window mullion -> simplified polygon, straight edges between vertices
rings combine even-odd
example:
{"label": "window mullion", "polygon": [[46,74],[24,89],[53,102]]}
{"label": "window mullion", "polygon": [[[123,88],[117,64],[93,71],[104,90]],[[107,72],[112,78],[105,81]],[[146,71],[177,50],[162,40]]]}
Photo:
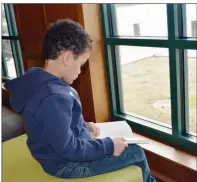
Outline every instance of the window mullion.
{"label": "window mullion", "polygon": [[107,59],[106,64],[107,74],[109,79],[108,80],[109,89],[110,95],[110,102],[111,118],[113,121],[114,113],[117,112],[117,105],[115,87],[114,73],[114,69],[112,61],[112,50],[110,45],[107,45],[106,40],[110,36],[109,21],[109,16],[108,5],[106,4],[104,4],[100,6],[102,15],[104,15],[101,17],[102,23],[104,43],[104,51],[106,59]]}
{"label": "window mullion", "polygon": [[18,60],[20,60],[20,59],[17,54],[16,46],[16,42],[14,40],[10,40],[11,47],[13,56],[14,62],[15,67],[17,76],[20,76],[20,72]]}
{"label": "window mullion", "polygon": [[14,12],[13,11],[12,4],[5,4],[4,6],[6,18],[8,27],[9,35],[12,36],[17,36],[17,30],[15,24]]}
{"label": "window mullion", "polygon": [[177,5],[178,11],[178,26],[179,26],[178,30],[179,34],[179,38],[183,38],[187,37],[187,26],[186,11],[186,4],[179,4]]}
{"label": "window mullion", "polygon": [[[179,49],[179,57],[181,69],[181,83],[182,91],[181,95],[182,99],[182,105],[181,103],[182,109],[182,128],[183,134],[189,133],[189,103],[188,84],[188,63],[187,50],[181,49]],[[187,33],[186,12],[186,4],[179,4],[177,5],[178,15],[178,34],[179,38],[182,38],[187,37]]]}
{"label": "window mullion", "polygon": [[20,48],[17,41],[18,41],[17,30],[16,28],[14,14],[12,4],[5,4],[4,6],[6,18],[7,23],[8,27],[9,36],[7,37],[2,37],[10,40],[11,47],[14,60],[14,63],[16,71],[17,76],[20,76],[23,72],[24,74],[23,66],[21,58]]}
{"label": "window mullion", "polygon": [[111,17],[112,32],[112,36],[111,34],[112,37],[117,36],[118,36],[117,28],[116,19],[115,4],[111,4],[109,7],[109,9]]}
{"label": "window mullion", "polygon": [[24,74],[24,68],[22,58],[22,53],[21,52],[19,40],[16,41],[14,41],[16,50],[17,52],[17,54],[16,54],[18,58],[17,57],[17,62],[19,69],[20,76],[22,74]]}
{"label": "window mullion", "polygon": [[3,51],[2,52],[2,67],[3,75],[4,77],[8,77],[8,70],[7,65]]}
{"label": "window mullion", "polygon": [[118,108],[117,109],[119,113],[123,113],[122,112],[124,113],[123,95],[122,88],[121,70],[120,60],[119,53],[119,48],[117,46],[113,46],[113,50],[112,59],[114,60],[113,63],[114,65],[115,63],[115,69],[116,67],[115,71],[114,76],[116,72],[116,83],[118,95],[117,106]]}
{"label": "window mullion", "polygon": [[10,16],[9,12],[9,8],[8,4],[4,4],[5,15],[7,23],[8,30],[9,34],[9,36],[13,36],[14,34],[12,30],[12,27],[10,19],[11,19]]}
{"label": "window mullion", "polygon": [[[113,62],[115,65],[116,69],[115,73],[116,71],[116,82],[118,90],[117,89],[118,94],[118,98],[117,107],[118,107],[117,109],[119,113],[124,112],[123,96],[122,89],[122,84],[121,73],[120,58],[119,53],[119,49],[115,44],[113,47],[112,45],[113,52],[112,57],[114,61]],[[112,33],[112,36],[116,36],[118,35],[117,31],[116,20],[115,5],[113,4],[112,3],[109,7],[109,9],[111,16]]]}
{"label": "window mullion", "polygon": [[[11,9],[10,11],[11,7],[10,4],[5,4],[4,6],[6,19],[8,27],[9,36],[14,37],[12,36],[16,36],[16,32],[14,32],[13,25],[12,25],[13,23],[11,15]],[[13,56],[15,68],[17,76],[21,75],[20,74],[17,62],[18,58],[16,52],[16,50],[13,40],[10,39],[10,43]]]}
{"label": "window mullion", "polygon": [[2,36],[2,39],[7,40],[18,40],[18,37],[16,36]]}
{"label": "window mullion", "polygon": [[[179,54],[175,47],[171,47],[173,46],[169,47],[170,75],[170,80],[171,104],[171,109],[172,131],[172,135],[176,137],[180,137],[182,132],[181,117],[181,100],[180,73],[180,69]],[[170,42],[173,42],[178,36],[178,26],[177,5],[173,4],[168,4],[167,7],[167,11],[168,31],[168,37]]]}
{"label": "window mullion", "polygon": [[188,61],[187,50],[180,50],[182,55],[181,58],[182,56],[182,77],[183,83],[182,81],[183,87],[183,96],[182,94],[183,102],[183,118],[185,118],[181,121],[183,121],[182,126],[183,124],[183,134],[189,133],[189,99],[188,84],[189,80],[188,82]]}
{"label": "window mullion", "polygon": [[111,115],[113,120],[114,113],[117,113],[118,109],[117,107],[118,103],[117,96],[116,98],[117,94],[117,89],[116,84],[117,86],[116,82],[117,82],[115,78],[116,78],[115,69],[117,69],[113,66],[115,66],[113,63],[113,56],[112,52],[113,52],[112,46],[108,45],[106,45],[105,48],[105,52],[107,59],[107,67],[108,77],[110,78],[109,81],[110,98],[111,100]]}
{"label": "window mullion", "polygon": [[109,12],[107,7],[108,5],[106,4],[104,4],[100,6],[101,8],[101,13],[103,14],[102,18],[103,32],[104,42],[106,41],[106,37],[107,39],[110,35],[109,19],[110,18],[109,16]]}
{"label": "window mullion", "polygon": [[162,47],[167,48],[173,44],[170,44],[168,40],[162,39],[146,39],[140,38],[142,39],[134,38],[125,38],[127,37],[122,38],[118,37],[119,38],[113,37],[109,38],[106,38],[106,39],[105,43],[111,45],[130,45],[135,46],[152,47]]}

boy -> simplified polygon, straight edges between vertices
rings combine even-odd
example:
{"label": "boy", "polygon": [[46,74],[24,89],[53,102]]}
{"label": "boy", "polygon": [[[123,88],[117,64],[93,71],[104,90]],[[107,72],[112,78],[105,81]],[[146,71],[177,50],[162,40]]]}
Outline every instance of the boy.
{"label": "boy", "polygon": [[68,19],[64,20],[60,20],[51,25],[44,36],[43,45],[43,56],[46,62],[44,69],[40,68],[30,68],[25,75],[10,81],[5,84],[6,89],[11,92],[11,104],[14,110],[22,115],[25,121],[24,125],[28,137],[27,144],[32,155],[40,164],[46,173],[62,178],[78,178],[91,176],[109,172],[132,165],[137,165],[141,167],[143,174],[144,182],[154,181],[150,174],[150,172],[143,149],[136,145],[127,145],[123,138],[118,138],[112,139],[108,137],[103,139],[93,139],[90,134],[90,129],[94,136],[99,136],[99,129],[92,123],[85,123],[82,114],[82,109],[78,95],[74,89],[69,86],[77,78],[81,71],[81,67],[88,59],[92,49],[92,41],[90,37],[82,28],[79,24]]}

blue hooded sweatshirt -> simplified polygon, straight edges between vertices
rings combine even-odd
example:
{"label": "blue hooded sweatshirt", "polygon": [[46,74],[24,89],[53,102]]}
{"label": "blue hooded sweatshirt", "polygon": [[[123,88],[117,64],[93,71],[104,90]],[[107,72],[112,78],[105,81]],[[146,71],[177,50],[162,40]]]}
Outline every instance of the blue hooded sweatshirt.
{"label": "blue hooded sweatshirt", "polygon": [[27,145],[30,150],[32,155],[41,165],[46,172],[54,175],[58,170],[58,166],[65,164],[70,161],[75,162],[85,162],[98,160],[108,155],[113,154],[114,148],[112,140],[110,138],[98,139],[90,139],[87,128],[82,115],[82,107],[78,95],[74,89],[57,77],[45,71],[41,68],[31,68],[23,75],[6,83],[5,87],[11,94],[10,102],[13,109],[20,114],[21,114],[24,119],[24,126],[28,137],[27,141]]}

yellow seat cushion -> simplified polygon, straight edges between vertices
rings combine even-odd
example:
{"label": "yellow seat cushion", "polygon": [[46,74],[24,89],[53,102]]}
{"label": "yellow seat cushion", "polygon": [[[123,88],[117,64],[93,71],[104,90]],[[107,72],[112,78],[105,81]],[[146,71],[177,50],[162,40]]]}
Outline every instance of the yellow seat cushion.
{"label": "yellow seat cushion", "polygon": [[45,173],[42,169],[39,163],[36,162],[31,155],[26,145],[26,141],[27,137],[26,135],[22,135],[20,136],[5,142],[4,141],[2,146],[3,162],[3,182],[59,182],[63,181],[66,182],[70,181],[77,182],[92,182],[90,181],[99,182],[142,182],[142,174],[141,169],[137,166],[132,166],[122,169],[118,171],[105,174],[91,177],[87,178],[75,179],[63,179],[51,176]]}

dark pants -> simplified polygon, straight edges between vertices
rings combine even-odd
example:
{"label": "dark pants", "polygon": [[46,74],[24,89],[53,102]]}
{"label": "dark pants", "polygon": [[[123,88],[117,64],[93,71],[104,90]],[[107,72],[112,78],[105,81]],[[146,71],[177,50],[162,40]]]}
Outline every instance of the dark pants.
{"label": "dark pants", "polygon": [[108,173],[114,171],[130,166],[135,165],[140,167],[142,171],[143,175],[143,181],[146,182],[155,182],[155,179],[151,176],[150,171],[145,154],[143,150],[140,146],[133,144],[126,148],[125,150],[120,156],[116,157],[112,155],[109,155],[104,158],[100,160],[88,162],[70,162],[66,164],[67,165],[63,164],[60,166],[60,169],[56,174],[57,177],[69,179],[70,178],[80,178],[93,176],[101,174]]}

